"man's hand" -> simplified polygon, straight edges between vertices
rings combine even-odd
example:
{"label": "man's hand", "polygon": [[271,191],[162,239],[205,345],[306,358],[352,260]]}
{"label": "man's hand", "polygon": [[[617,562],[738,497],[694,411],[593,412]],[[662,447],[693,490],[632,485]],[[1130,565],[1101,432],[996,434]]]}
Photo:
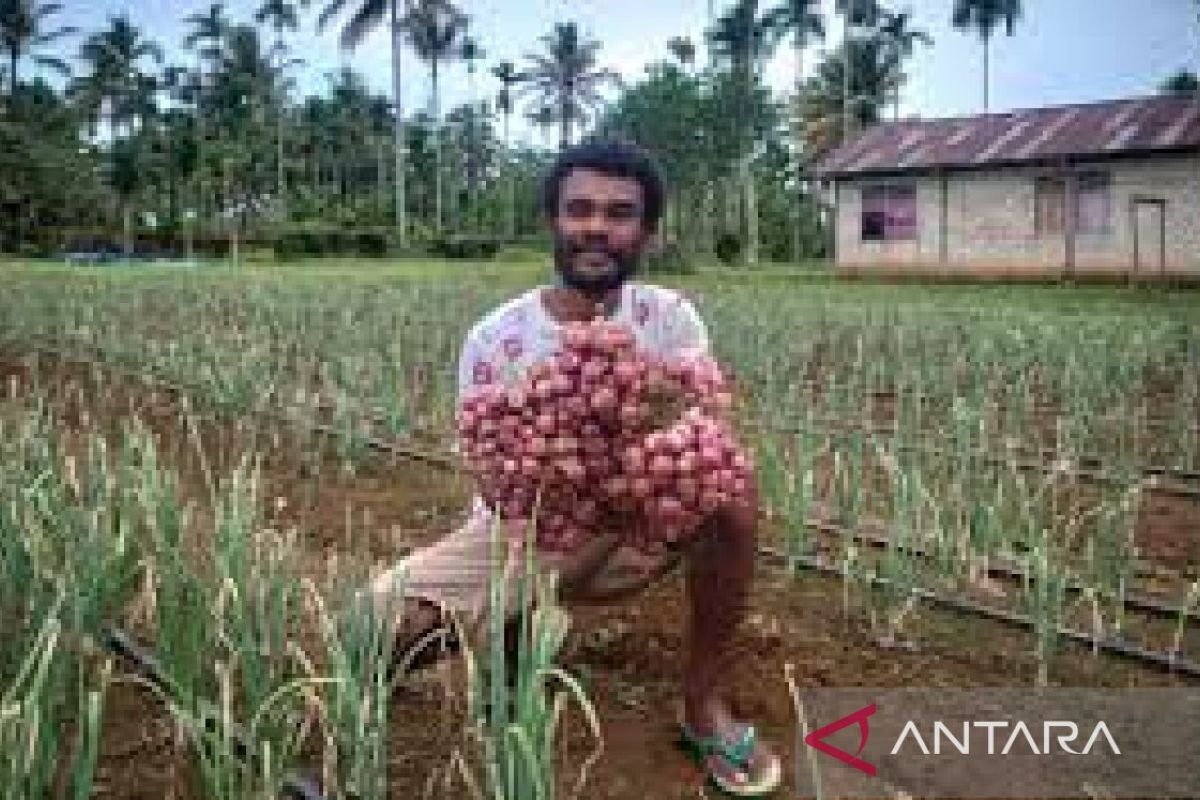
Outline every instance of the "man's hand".
{"label": "man's hand", "polygon": [[568,554],[564,555],[559,565],[561,577],[564,585],[581,585],[605,565],[620,546],[621,538],[619,532],[605,530],[588,537],[578,549]]}

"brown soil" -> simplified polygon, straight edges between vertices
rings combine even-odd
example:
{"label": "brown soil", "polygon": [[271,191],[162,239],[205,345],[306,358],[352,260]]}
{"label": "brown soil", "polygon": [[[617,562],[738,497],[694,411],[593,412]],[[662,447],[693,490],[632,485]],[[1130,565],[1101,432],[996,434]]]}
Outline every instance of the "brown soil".
{"label": "brown soil", "polygon": [[[884,649],[864,610],[865,599],[853,591],[844,605],[842,583],[805,573],[792,577],[765,563],[760,568],[739,647],[746,657],[730,680],[735,710],[762,728],[784,760],[790,776],[797,728],[784,676],[790,663],[801,686],[1033,686],[1037,669],[1031,635],[982,620],[926,609],[913,613],[901,632],[912,648]],[[468,487],[451,476],[402,460],[372,459],[348,473],[327,446],[289,431],[238,425],[204,414],[200,432],[215,472],[233,465],[235,455],[251,445],[263,455],[264,509],[271,524],[299,526],[307,546],[306,572],[323,573],[332,554],[351,562],[384,564],[450,530],[464,510]],[[674,574],[626,605],[573,610],[573,632],[560,663],[584,679],[604,728],[604,750],[582,796],[597,798],[697,798],[702,779],[673,745],[686,608],[681,576]],[[187,758],[165,713],[138,686],[117,684],[108,696],[96,796],[108,798],[198,798]],[[460,683],[453,665],[431,671],[398,692],[392,713],[390,797],[469,797],[460,781],[450,789],[429,781],[447,767],[454,747],[463,746]],[[179,397],[137,386],[106,383],[98,400],[88,370],[63,364],[38,377],[67,398],[65,426],[80,425],[85,406],[92,419],[110,423],[134,413],[159,436],[163,459],[177,466],[184,481],[199,494],[202,479],[179,423]],[[1052,681],[1067,686],[1134,686],[1183,685],[1183,679],[1067,646],[1051,667]],[[568,763],[578,766],[585,744],[578,723],[569,726]],[[12,361],[0,364],[0,379],[27,382],[33,374]],[[1175,531],[1195,530],[1196,509],[1172,511]]]}
{"label": "brown soil", "polygon": [[1141,558],[1190,579],[1200,578],[1200,498],[1179,495],[1170,492],[1151,489],[1143,495],[1136,536]]}

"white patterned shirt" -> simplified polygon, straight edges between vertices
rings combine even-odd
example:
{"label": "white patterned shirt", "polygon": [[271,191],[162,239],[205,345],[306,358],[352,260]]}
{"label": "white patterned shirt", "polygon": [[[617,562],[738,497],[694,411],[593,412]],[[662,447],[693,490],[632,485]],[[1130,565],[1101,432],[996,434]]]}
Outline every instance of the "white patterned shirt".
{"label": "white patterned shirt", "polygon": [[[468,332],[460,355],[458,371],[458,402],[460,406],[472,389],[489,384],[513,385],[518,382],[533,365],[551,358],[559,350],[562,325],[550,316],[542,301],[543,287],[537,287],[501,305],[479,320]],[[637,349],[665,360],[680,360],[709,355],[709,339],[705,324],[691,303],[678,291],[648,284],[626,282],[621,286],[618,304],[610,319],[626,325],[633,331]],[[477,495],[472,505],[473,523],[485,522],[490,510]]]}

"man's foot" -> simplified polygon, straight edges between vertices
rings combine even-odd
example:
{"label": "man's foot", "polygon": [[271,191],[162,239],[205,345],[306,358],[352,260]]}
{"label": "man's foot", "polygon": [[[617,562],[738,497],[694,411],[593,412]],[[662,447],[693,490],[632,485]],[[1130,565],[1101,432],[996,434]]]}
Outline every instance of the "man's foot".
{"label": "man's foot", "polygon": [[758,736],[753,727],[734,720],[727,707],[719,702],[710,702],[693,711],[689,709],[681,729],[683,742],[709,778],[718,788],[735,796],[757,797],[767,795],[776,790],[781,783],[782,771],[780,760]]}

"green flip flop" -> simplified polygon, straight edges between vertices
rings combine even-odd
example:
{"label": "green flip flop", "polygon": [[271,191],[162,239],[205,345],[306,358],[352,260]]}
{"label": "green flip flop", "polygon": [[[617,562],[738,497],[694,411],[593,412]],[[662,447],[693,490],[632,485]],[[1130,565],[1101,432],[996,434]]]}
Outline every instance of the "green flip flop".
{"label": "green flip flop", "polygon": [[709,756],[717,755],[734,767],[746,772],[757,741],[757,732],[753,726],[743,726],[741,735],[735,740],[725,739],[716,734],[707,737],[697,736],[682,722],[679,726],[679,745],[706,774],[709,781],[714,787],[730,796],[739,797],[762,797],[772,794],[780,787],[782,770],[778,757],[773,758],[762,777],[743,783],[732,783],[707,769],[706,762]]}

